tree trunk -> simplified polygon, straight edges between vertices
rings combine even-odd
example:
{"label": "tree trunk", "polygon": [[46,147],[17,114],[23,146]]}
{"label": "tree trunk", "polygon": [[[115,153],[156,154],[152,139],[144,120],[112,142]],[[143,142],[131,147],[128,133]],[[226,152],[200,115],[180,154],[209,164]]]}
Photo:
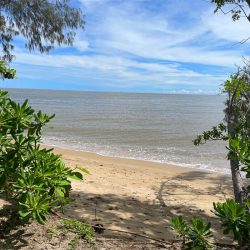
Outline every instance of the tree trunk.
{"label": "tree trunk", "polygon": [[[235,201],[243,205],[243,188],[241,181],[241,177],[239,167],[239,160],[235,157],[237,159],[230,159],[230,164],[232,177],[233,189],[234,193]],[[231,114],[228,114],[228,133],[231,138],[235,138],[235,127],[237,123],[237,120],[235,116]],[[230,144],[229,147],[230,149]]]}
{"label": "tree trunk", "polygon": [[243,191],[241,181],[240,171],[239,168],[239,164],[238,160],[230,160],[231,172],[232,176],[233,188],[234,193],[235,201],[243,205]]}

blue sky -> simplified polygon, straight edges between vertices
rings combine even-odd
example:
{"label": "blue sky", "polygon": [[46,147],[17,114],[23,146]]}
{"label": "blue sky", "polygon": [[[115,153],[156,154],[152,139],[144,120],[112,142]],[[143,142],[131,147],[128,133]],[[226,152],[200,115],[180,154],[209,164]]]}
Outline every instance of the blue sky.
{"label": "blue sky", "polygon": [[237,22],[231,21],[230,15],[226,16],[221,13],[213,14],[214,7],[209,0],[125,0],[82,0],[73,2],[81,7],[85,15],[86,25],[84,31],[78,30],[74,46],[57,48],[48,54],[41,56],[38,52],[30,53],[25,49],[22,38],[17,39],[15,51],[16,58],[11,66],[17,69],[17,80],[0,82],[2,87],[30,88],[61,89],[97,91],[143,92],[178,93],[218,93],[221,85],[226,78],[237,69],[234,65],[242,65],[242,56],[246,57],[250,54],[249,43],[241,44],[237,43],[250,35],[250,24],[243,18]]}

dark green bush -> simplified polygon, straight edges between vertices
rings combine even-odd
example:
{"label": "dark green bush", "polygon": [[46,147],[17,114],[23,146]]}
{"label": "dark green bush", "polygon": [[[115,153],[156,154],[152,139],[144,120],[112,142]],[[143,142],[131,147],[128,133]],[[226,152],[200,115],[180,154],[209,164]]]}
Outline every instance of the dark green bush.
{"label": "dark green bush", "polygon": [[189,249],[202,250],[211,249],[213,245],[211,243],[209,240],[212,236],[212,233],[210,229],[211,227],[211,223],[206,224],[203,220],[194,218],[195,219],[192,219],[190,224],[187,223],[182,217],[183,216],[174,217],[171,221],[173,228],[181,239],[182,241],[182,248],[185,249]]}
{"label": "dark green bush", "polygon": [[69,200],[67,196],[71,183],[70,179],[82,180],[83,176],[80,172],[76,172],[65,166],[59,155],[54,154],[51,149],[40,148],[42,129],[55,115],[49,116],[39,111],[37,112],[29,106],[27,100],[21,105],[10,99],[5,91],[0,91],[0,190],[6,194],[7,198],[17,204],[20,217],[25,223],[30,219],[35,219],[40,223],[44,223],[47,216],[53,207],[63,207]]}
{"label": "dark green bush", "polygon": [[233,199],[229,199],[225,201],[227,202],[221,203],[214,203],[214,205],[215,215],[219,217],[221,221],[223,229],[224,229],[223,233],[226,234],[233,233],[234,240],[240,241],[241,245],[246,245],[250,247],[250,214],[247,208],[239,204],[235,201]]}

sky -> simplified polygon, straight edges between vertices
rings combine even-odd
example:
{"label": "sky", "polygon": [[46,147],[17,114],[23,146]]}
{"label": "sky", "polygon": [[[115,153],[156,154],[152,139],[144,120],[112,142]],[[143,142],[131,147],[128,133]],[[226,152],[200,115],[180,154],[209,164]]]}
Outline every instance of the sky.
{"label": "sky", "polygon": [[93,91],[165,93],[175,93],[216,94],[220,92],[221,85],[242,63],[242,58],[250,56],[250,47],[248,42],[242,44],[238,43],[250,35],[250,24],[243,18],[236,22],[231,21],[231,16],[220,13],[214,14],[214,5],[208,0],[90,0],[76,0],[72,3],[81,8],[85,16],[85,29],[77,31],[74,46],[70,47],[63,46],[55,49],[48,54],[41,55],[37,52],[30,53],[25,49],[23,39],[18,37],[15,42],[15,59],[11,66],[17,69],[17,79],[0,82],[0,87],[76,90]]}

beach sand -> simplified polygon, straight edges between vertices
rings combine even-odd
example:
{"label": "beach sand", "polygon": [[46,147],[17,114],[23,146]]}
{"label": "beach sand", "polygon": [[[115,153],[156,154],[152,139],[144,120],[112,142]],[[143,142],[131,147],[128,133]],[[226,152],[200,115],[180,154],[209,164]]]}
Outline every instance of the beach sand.
{"label": "beach sand", "polygon": [[[231,177],[229,176],[187,168],[180,167],[164,164],[143,161],[111,157],[101,156],[97,154],[59,148],[55,148],[55,153],[61,154],[66,164],[72,168],[78,164],[90,171],[91,175],[85,175],[85,181],[73,181],[70,197],[74,200],[65,207],[65,216],[82,220],[92,224],[102,224],[106,229],[119,230],[151,237],[155,239],[164,240],[174,240],[175,236],[169,222],[174,217],[180,215],[189,220],[194,217],[200,217],[211,222],[216,241],[230,243],[230,240],[223,235],[218,220],[211,211],[213,208],[213,202],[222,202],[227,198],[232,197]],[[128,242],[143,241],[147,239],[126,233],[122,233],[115,231],[105,230],[104,234],[97,236],[99,240],[105,239],[105,244],[109,238],[113,239],[125,240],[124,247]],[[38,238],[44,235],[44,229],[40,229],[31,237],[20,234],[19,244],[25,239],[28,247],[34,244],[33,238]],[[13,230],[13,231],[5,240],[5,244],[10,244],[12,238],[20,228]],[[35,223],[27,226],[25,230],[32,234],[37,227]],[[46,226],[50,227],[59,223],[52,218]],[[0,198],[0,207],[6,207],[6,201]],[[42,237],[40,241],[44,242],[46,240]],[[38,248],[34,247],[34,249],[40,249],[38,244]]]}
{"label": "beach sand", "polygon": [[[102,156],[92,153],[55,148],[55,152],[61,154],[68,166],[73,167],[78,164],[90,171],[92,175],[86,175],[84,182],[73,181],[71,198],[75,199],[71,204],[67,205],[65,211],[67,216],[85,220],[93,224],[103,224],[105,228],[127,231],[149,236],[154,238],[167,240],[175,238],[169,222],[173,216],[182,215],[186,218],[197,217],[202,217],[207,221],[211,221],[213,225],[215,237],[222,240],[222,233],[219,229],[218,222],[211,211],[213,208],[213,202],[223,201],[227,198],[232,197],[231,177],[214,173],[150,162]],[[107,237],[114,237],[118,236],[117,232],[107,231],[103,234]],[[127,234],[118,234],[121,238],[131,237]]]}

